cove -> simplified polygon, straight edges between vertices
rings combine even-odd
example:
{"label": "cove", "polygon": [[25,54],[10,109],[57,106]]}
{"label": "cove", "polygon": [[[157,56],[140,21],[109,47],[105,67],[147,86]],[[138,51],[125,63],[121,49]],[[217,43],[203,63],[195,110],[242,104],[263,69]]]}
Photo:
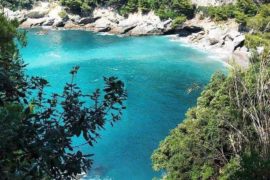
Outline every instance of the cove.
{"label": "cove", "polygon": [[[195,83],[202,87],[208,83],[212,74],[216,71],[225,71],[222,63],[211,58],[207,54],[191,48],[180,43],[170,41],[167,37],[161,36],[137,37],[123,37],[104,35],[83,31],[49,31],[47,35],[40,36],[35,33],[39,30],[30,30],[27,34],[28,46],[21,49],[22,58],[28,65],[26,74],[44,77],[50,82],[51,87],[47,88],[47,93],[62,91],[64,84],[70,80],[69,72],[73,66],[79,65],[80,69],[76,81],[84,92],[90,92],[97,88],[103,88],[103,76],[116,76],[124,82],[128,93],[127,108],[121,121],[117,122],[114,127],[106,126],[106,130],[102,131],[100,138],[93,148],[85,145],[80,148],[83,152],[89,154],[94,154],[94,162],[93,167],[86,179],[143,180],[148,180],[161,175],[152,170],[150,157],[154,149],[158,147],[159,142],[169,134],[170,130],[176,127],[183,119],[188,108],[194,106],[201,89],[188,94],[186,90]],[[74,145],[83,143],[82,138],[74,138]]]}

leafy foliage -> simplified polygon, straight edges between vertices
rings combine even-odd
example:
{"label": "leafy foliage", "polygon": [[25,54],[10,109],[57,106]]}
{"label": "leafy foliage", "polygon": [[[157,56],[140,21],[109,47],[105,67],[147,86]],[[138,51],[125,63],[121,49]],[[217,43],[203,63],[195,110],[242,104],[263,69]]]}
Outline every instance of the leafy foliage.
{"label": "leafy foliage", "polygon": [[66,6],[69,7],[72,12],[80,14],[89,14],[94,7],[101,6],[108,6],[113,7],[118,10],[123,15],[127,15],[127,14],[136,12],[140,10],[144,13],[146,13],[150,11],[150,10],[154,10],[161,18],[171,18],[173,19],[179,16],[185,16],[189,18],[193,16],[194,12],[194,8],[191,4],[190,0],[163,0],[159,1],[155,0],[111,0],[107,1],[95,0],[61,0],[61,3]]}
{"label": "leafy foliage", "polygon": [[28,9],[32,7],[32,5],[37,1],[35,0],[0,0],[0,5],[5,6],[3,7],[8,7],[14,10],[19,9],[24,9],[24,8]]}
{"label": "leafy foliage", "polygon": [[250,60],[253,63],[247,71],[243,71],[237,68],[233,69],[227,77],[219,73],[215,74],[212,79],[198,99],[197,106],[189,110],[186,115],[186,119],[175,129],[171,133],[160,145],[152,156],[154,170],[166,170],[166,174],[165,179],[248,179],[269,179],[269,159],[270,142],[268,138],[270,134],[268,130],[270,101],[269,100],[270,78],[269,57],[264,54],[261,56],[257,56]]}
{"label": "leafy foliage", "polygon": [[220,6],[200,7],[196,10],[203,12],[203,15],[207,17],[209,17],[215,20],[216,21],[224,21],[231,18],[236,18],[237,21],[243,23],[245,23],[246,18],[251,17],[252,17],[257,14],[258,10],[259,7],[251,0],[238,0],[236,4],[231,4]]}
{"label": "leafy foliage", "polygon": [[186,17],[184,16],[179,16],[177,17],[173,20],[172,27],[175,28],[180,25],[184,23],[186,21]]}
{"label": "leafy foliage", "polygon": [[76,84],[75,77],[80,67],[74,67],[71,71],[71,81],[66,84],[61,94],[46,94],[46,88],[50,85],[45,79],[38,77],[28,77],[24,75],[24,71],[25,65],[19,56],[18,50],[13,39],[23,40],[23,34],[16,30],[18,23],[14,21],[8,21],[0,14],[0,79],[1,80],[0,89],[0,172],[1,179],[72,179],[77,175],[87,171],[91,166],[92,162],[91,158],[92,154],[86,155],[76,149],[80,146],[72,147],[71,138],[77,136],[82,136],[85,140],[86,144],[92,146],[100,135],[99,133],[103,128],[106,123],[112,124],[121,119],[122,111],[125,107],[123,103],[126,98],[126,94],[123,83],[115,77],[104,78],[105,86],[102,90],[97,89],[93,94],[84,94]]}

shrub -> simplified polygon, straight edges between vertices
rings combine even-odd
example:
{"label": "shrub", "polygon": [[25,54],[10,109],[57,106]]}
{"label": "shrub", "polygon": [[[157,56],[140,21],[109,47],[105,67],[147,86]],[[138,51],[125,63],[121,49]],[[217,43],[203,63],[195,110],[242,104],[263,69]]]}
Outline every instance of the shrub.
{"label": "shrub", "polygon": [[263,46],[267,49],[269,49],[270,45],[270,40],[269,42],[270,36],[270,35],[266,33],[262,34],[247,34],[245,38],[245,45],[249,48],[256,49],[257,47],[261,47]]}
{"label": "shrub", "polygon": [[257,14],[258,10],[258,8],[256,4],[251,0],[238,0],[236,4],[237,9],[241,12],[242,12],[248,16],[255,16]]}
{"label": "shrub", "polygon": [[173,28],[177,28],[178,26],[182,24],[186,21],[186,17],[184,16],[179,16],[177,17],[173,20],[172,25]]}
{"label": "shrub", "polygon": [[61,10],[63,11],[59,12],[59,14],[58,14],[62,19],[66,19],[68,16],[67,12],[65,10]]}

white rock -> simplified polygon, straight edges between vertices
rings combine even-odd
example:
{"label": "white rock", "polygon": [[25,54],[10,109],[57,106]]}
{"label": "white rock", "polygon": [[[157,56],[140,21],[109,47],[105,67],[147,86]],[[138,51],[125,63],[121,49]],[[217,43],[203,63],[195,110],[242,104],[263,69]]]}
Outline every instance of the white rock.
{"label": "white rock", "polygon": [[29,17],[26,21],[21,24],[21,27],[24,28],[30,28],[34,26],[41,26],[46,20],[46,18],[34,19],[30,19]]}
{"label": "white rock", "polygon": [[52,26],[54,23],[55,19],[54,18],[50,18],[46,20],[43,24],[43,26]]}
{"label": "white rock", "polygon": [[244,42],[245,38],[245,36],[244,35],[241,35],[237,36],[235,39],[234,37],[233,43],[234,49],[240,45],[240,44]]}
{"label": "white rock", "polygon": [[258,54],[262,54],[264,50],[264,47],[257,47],[257,49],[256,49],[258,53]]}

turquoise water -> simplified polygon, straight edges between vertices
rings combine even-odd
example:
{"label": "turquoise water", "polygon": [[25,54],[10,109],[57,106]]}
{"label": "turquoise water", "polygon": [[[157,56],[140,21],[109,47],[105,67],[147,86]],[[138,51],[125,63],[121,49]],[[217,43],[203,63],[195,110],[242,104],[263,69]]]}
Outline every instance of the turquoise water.
{"label": "turquoise water", "polygon": [[[175,42],[171,42],[168,38],[155,36],[149,37],[122,37],[94,34],[89,32],[77,31],[49,31],[49,35],[39,36],[35,34],[36,30],[31,30],[28,34],[28,46],[22,49],[22,56],[28,65],[27,70],[27,74],[41,76],[49,80],[51,87],[46,90],[49,92],[61,91],[64,84],[70,79],[69,71],[73,66],[78,65],[81,67],[77,78],[77,82],[82,88],[85,93],[103,85],[102,77],[113,75],[118,77],[125,82],[128,93],[127,109],[122,120],[117,123],[114,127],[107,126],[105,131],[102,131],[102,137],[94,147],[84,146],[79,149],[86,153],[94,153],[94,165],[87,178],[88,179],[143,180],[149,180],[160,175],[152,171],[150,156],[161,140],[184,118],[184,114],[188,108],[194,105],[200,92],[198,91],[188,94],[186,91],[194,82],[202,86],[208,82],[213,72],[220,70],[224,70],[224,66],[218,61],[211,59],[204,53]],[[83,142],[81,138],[74,138],[74,144],[79,144]]]}

